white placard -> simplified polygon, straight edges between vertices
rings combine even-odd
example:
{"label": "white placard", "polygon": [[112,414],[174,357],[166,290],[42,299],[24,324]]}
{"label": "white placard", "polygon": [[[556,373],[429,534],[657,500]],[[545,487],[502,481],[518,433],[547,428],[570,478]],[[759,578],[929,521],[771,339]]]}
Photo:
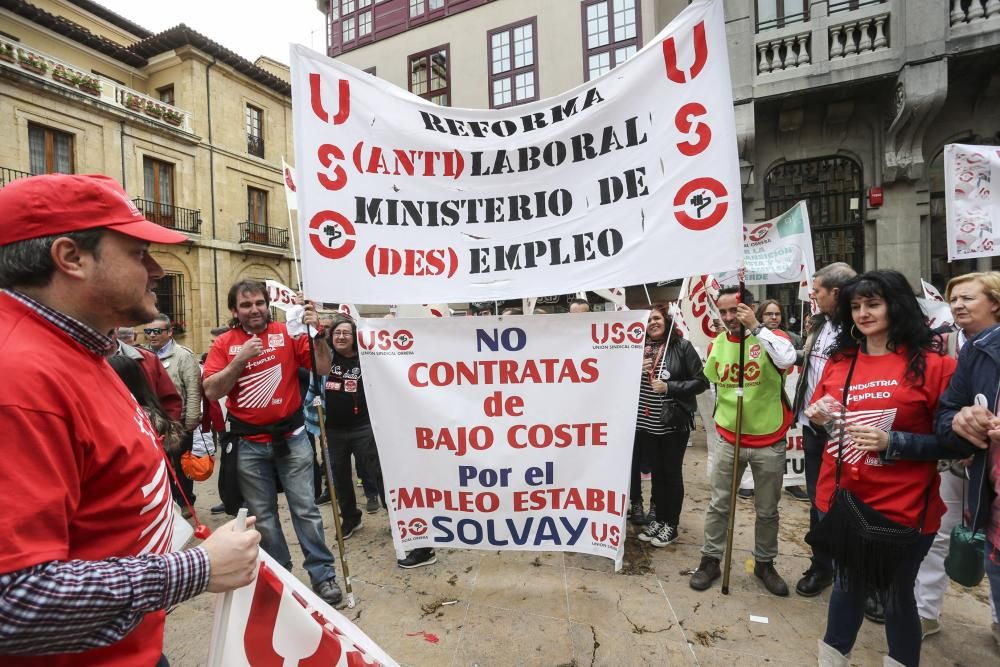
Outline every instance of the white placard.
{"label": "white placard", "polygon": [[394,542],[400,558],[405,550],[422,547],[563,551],[593,554],[614,559],[619,567],[623,553],[631,455],[634,438],[647,310],[542,316],[516,316],[439,319],[366,319],[359,322],[358,337],[365,387],[379,451]]}
{"label": "white placard", "polygon": [[993,146],[950,144],[944,148],[945,196],[947,219],[948,261],[1000,255],[1000,148]]}

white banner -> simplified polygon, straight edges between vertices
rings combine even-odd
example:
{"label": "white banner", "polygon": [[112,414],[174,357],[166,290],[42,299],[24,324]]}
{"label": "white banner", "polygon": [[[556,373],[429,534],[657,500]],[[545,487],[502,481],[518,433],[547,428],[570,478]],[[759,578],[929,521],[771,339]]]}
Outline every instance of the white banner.
{"label": "white banner", "polygon": [[734,269],[740,263],[742,208],[734,116],[722,0],[702,0],[689,6],[643,49],[610,72],[555,97],[497,111],[439,107],[375,77],[295,44],[291,49],[293,114],[303,272],[307,293],[319,300],[376,304],[504,300],[650,282],[702,272]]}
{"label": "white banner", "polygon": [[935,329],[944,325],[954,325],[954,317],[949,305],[942,301],[924,298],[918,298],[917,300],[924,314],[927,319],[928,325],[931,329]]}
{"label": "white banner", "polygon": [[275,280],[268,279],[265,282],[270,302],[270,306],[286,312],[295,306],[294,300],[297,293],[287,286]]}
{"label": "white banner", "polygon": [[704,360],[707,354],[709,344],[717,335],[714,326],[714,321],[720,317],[715,301],[719,288],[719,284],[711,274],[692,276],[686,279],[682,285],[678,302],[686,327],[689,331],[689,339]]}
{"label": "white banner", "polygon": [[[744,227],[744,259],[746,270],[745,283],[752,285],[799,282],[799,297],[800,301],[809,301],[812,276],[816,272],[810,225],[806,203],[801,201],[784,213],[771,220],[759,223],[753,223]],[[738,284],[738,276],[736,270],[718,275],[720,284]]]}
{"label": "white banner", "polygon": [[992,146],[949,144],[944,149],[945,195],[947,218],[948,261],[1000,255],[1000,148]]}
{"label": "white banner", "polygon": [[397,554],[419,547],[440,547],[587,553],[612,558],[620,568],[624,545],[630,462],[636,422],[640,372],[648,311],[610,311],[553,317],[489,316],[450,319],[367,319],[359,323],[359,351],[388,500],[392,532]]}
{"label": "white banner", "polygon": [[945,302],[944,298],[934,285],[926,281],[921,278],[921,284],[924,298],[929,300],[941,302]]}
{"label": "white banner", "polygon": [[248,586],[233,592],[227,618],[222,604],[218,606],[210,644],[209,665],[225,667],[255,667],[261,665],[292,667],[299,665],[321,665],[325,667],[396,666],[396,662],[390,657],[348,619],[318,598],[313,591],[261,550],[257,578]]}
{"label": "white banner", "polygon": [[287,208],[291,211],[297,211],[297,198],[295,194],[296,190],[296,182],[294,168],[286,162],[282,156],[283,178]]}

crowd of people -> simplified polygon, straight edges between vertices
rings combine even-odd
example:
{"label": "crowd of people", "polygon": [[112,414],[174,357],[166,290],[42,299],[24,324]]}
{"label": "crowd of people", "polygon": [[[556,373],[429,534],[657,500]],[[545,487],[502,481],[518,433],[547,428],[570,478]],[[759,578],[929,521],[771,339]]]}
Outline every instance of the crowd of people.
{"label": "crowd of people", "polygon": [[[288,324],[273,320],[266,285],[246,279],[231,285],[226,302],[232,318],[201,358],[174,339],[174,324],[156,309],[153,285],[164,273],[148,252],[149,243],[180,243],[184,236],[145,220],[115,181],[99,176],[53,175],[24,179],[0,189],[0,318],[0,374],[11,379],[0,397],[0,429],[12,443],[0,475],[0,498],[15,499],[0,516],[0,654],[8,665],[162,665],[164,610],[205,591],[222,592],[247,585],[254,576],[258,544],[289,570],[294,562],[279,520],[278,494],[283,493],[313,590],[332,606],[343,600],[319,507],[334,497],[344,540],[361,530],[364,516],[385,510],[385,489],[362,376],[355,320],[342,314],[324,319],[309,301],[301,301],[307,335],[293,335]],[[826,629],[817,647],[820,665],[845,666],[865,617],[885,623],[889,665],[918,665],[922,639],[937,632],[956,526],[986,536],[979,562],[993,592],[993,635],[1000,647],[996,607],[1000,593],[1000,272],[957,276],[945,288],[955,325],[932,331],[905,276],[889,269],[862,273],[837,262],[821,268],[812,279],[816,313],[800,335],[785,329],[782,305],[771,299],[756,305],[747,290],[726,286],[717,294],[718,332],[702,359],[664,304],[653,304],[646,328],[631,466],[629,521],[635,525],[634,538],[659,549],[670,545],[703,514],[701,560],[689,579],[693,590],[707,591],[722,575],[735,489],[754,504],[753,574],[771,595],[791,594],[779,567],[779,502],[783,493],[789,429],[797,423],[803,431],[805,489],[788,488],[791,497],[809,502],[810,566],[794,584],[796,594],[811,598],[830,588]],[[708,506],[684,509],[683,463],[698,411],[696,396],[712,389],[715,450]],[[207,480],[218,458],[219,513],[250,512],[245,531],[227,522],[195,548],[176,551],[169,542],[174,514],[192,518],[197,480]],[[436,563],[433,549],[414,549],[397,562],[404,569]],[[785,394],[786,375],[797,366],[800,375],[792,397]],[[643,472],[652,479],[648,510],[642,495]],[[364,510],[358,505],[354,471],[364,487]],[[587,301],[575,299],[569,312],[589,312]],[[332,489],[323,484],[325,463],[333,470]]]}

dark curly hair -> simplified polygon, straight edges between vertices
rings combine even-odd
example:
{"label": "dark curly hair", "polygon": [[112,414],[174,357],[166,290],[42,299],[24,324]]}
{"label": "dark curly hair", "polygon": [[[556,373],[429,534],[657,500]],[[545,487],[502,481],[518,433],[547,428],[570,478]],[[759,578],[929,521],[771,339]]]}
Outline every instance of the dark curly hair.
{"label": "dark curly hair", "polygon": [[889,326],[887,345],[891,351],[904,350],[909,357],[905,379],[918,386],[923,385],[926,368],[925,355],[929,353],[943,354],[944,346],[941,337],[932,332],[908,282],[900,272],[893,270],[875,270],[852,278],[840,288],[837,305],[837,318],[842,324],[834,345],[833,356],[848,357],[856,355],[861,342],[853,337],[855,329],[852,314],[852,300],[856,298],[880,297],[886,301]]}

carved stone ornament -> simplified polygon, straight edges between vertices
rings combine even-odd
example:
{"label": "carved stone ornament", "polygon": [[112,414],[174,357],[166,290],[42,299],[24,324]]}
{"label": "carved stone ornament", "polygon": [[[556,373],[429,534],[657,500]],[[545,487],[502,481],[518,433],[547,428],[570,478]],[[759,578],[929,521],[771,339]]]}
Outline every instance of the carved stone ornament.
{"label": "carved stone ornament", "polygon": [[924,177],[925,163],[922,146],[926,132],[943,105],[947,94],[947,63],[943,60],[913,66],[907,65],[899,75],[893,97],[894,115],[885,135],[884,172],[884,182],[919,180]]}

